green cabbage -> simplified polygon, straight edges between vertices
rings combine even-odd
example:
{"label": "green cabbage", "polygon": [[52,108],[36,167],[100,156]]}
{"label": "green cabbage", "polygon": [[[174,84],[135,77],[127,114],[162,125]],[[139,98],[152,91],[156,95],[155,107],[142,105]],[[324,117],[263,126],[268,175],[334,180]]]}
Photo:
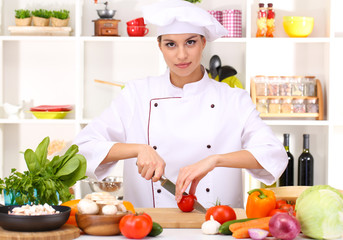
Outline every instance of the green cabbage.
{"label": "green cabbage", "polygon": [[319,239],[333,239],[342,237],[343,231],[343,195],[337,190],[327,185],[318,185],[306,189],[299,197],[296,202],[295,211],[296,209],[296,217],[299,221],[301,225],[301,229],[302,233],[309,237]]}

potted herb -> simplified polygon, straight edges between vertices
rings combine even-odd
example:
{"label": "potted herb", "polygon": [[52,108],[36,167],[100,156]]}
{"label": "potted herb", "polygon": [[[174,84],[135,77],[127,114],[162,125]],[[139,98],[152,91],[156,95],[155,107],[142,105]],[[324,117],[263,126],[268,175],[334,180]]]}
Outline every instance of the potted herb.
{"label": "potted herb", "polygon": [[53,27],[64,27],[68,26],[69,20],[69,11],[64,9],[57,11],[53,11],[51,17],[51,23]]}
{"label": "potted herb", "polygon": [[50,19],[52,12],[44,9],[38,9],[40,10],[35,10],[31,12],[31,13],[33,17],[33,25],[36,26],[49,26]]}
{"label": "potted herb", "polygon": [[16,10],[15,11],[15,22],[16,26],[30,26],[32,21],[32,18],[30,10],[24,9],[18,9]]}
{"label": "potted herb", "polygon": [[0,193],[5,189],[5,203],[11,205],[18,204],[20,205],[29,203],[38,204],[42,204],[46,203],[52,205],[58,205],[59,200],[63,202],[70,201],[73,197],[69,191],[69,187],[73,186],[77,181],[86,178],[85,175],[87,165],[85,157],[77,153],[79,148],[74,144],[67,150],[63,156],[56,156],[50,161],[47,157],[50,139],[47,136],[38,146],[35,151],[28,149],[24,152],[24,156],[28,170],[22,173],[17,171],[16,169],[12,169],[10,176],[3,179],[0,178]]}

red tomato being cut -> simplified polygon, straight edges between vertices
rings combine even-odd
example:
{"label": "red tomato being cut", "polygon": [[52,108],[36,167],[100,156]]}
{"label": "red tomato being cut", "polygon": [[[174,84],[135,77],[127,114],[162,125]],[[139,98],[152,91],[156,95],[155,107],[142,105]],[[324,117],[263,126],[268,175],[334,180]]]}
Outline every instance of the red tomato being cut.
{"label": "red tomato being cut", "polygon": [[213,216],[214,220],[218,221],[221,225],[222,224],[225,222],[233,220],[236,220],[236,214],[234,210],[229,206],[225,205],[216,205],[216,206],[209,208],[206,213],[205,217],[206,221],[209,220],[211,215]]}
{"label": "red tomato being cut", "polygon": [[179,209],[184,212],[190,212],[194,210],[194,201],[197,199],[195,195],[190,194],[188,195],[183,195],[181,200],[178,204]]}
{"label": "red tomato being cut", "polygon": [[120,231],[124,236],[128,238],[139,239],[143,238],[149,234],[152,228],[153,223],[151,218],[148,214],[144,213],[142,214],[129,214],[122,217],[119,223],[119,227]]}

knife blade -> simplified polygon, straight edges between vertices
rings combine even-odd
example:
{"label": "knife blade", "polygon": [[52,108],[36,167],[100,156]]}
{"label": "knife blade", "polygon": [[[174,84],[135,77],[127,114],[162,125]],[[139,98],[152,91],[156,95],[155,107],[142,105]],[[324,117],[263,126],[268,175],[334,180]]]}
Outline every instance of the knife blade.
{"label": "knife blade", "polygon": [[[175,189],[176,187],[174,183],[169,180],[169,179],[164,176],[163,176],[159,179],[161,183],[161,186],[167,190],[168,191],[175,196]],[[207,210],[196,200],[194,200],[194,206],[193,204],[194,209],[203,213],[206,213]],[[183,194],[184,195],[188,195],[185,191]]]}

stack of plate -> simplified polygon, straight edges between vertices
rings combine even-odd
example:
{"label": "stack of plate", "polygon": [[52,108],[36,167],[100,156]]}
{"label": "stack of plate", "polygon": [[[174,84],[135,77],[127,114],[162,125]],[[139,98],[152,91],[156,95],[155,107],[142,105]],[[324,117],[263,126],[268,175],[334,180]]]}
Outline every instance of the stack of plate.
{"label": "stack of plate", "polygon": [[41,105],[39,106],[38,106],[30,108],[30,112],[38,119],[62,119],[71,111],[73,107],[70,105]]}

